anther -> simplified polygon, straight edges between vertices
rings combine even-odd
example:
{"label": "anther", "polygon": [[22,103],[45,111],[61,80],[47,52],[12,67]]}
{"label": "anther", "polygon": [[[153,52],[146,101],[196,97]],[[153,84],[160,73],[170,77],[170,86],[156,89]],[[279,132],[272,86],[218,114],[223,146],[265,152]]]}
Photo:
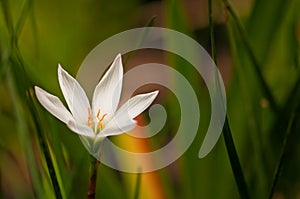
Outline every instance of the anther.
{"label": "anther", "polygon": [[[107,115],[108,114],[104,114],[100,120],[98,121],[101,122],[102,122]],[[98,119],[99,119],[99,118],[98,117]]]}
{"label": "anther", "polygon": [[98,119],[100,115],[100,109],[98,109],[97,116]]}
{"label": "anther", "polygon": [[88,118],[87,125],[90,126],[94,124],[93,119],[92,117],[90,108],[88,108]]}
{"label": "anther", "polygon": [[103,114],[101,118],[100,117],[100,109],[98,109],[97,116],[96,116],[98,120],[98,124],[97,125],[99,129],[102,129],[103,126],[101,122],[102,122],[107,115],[108,114]]}

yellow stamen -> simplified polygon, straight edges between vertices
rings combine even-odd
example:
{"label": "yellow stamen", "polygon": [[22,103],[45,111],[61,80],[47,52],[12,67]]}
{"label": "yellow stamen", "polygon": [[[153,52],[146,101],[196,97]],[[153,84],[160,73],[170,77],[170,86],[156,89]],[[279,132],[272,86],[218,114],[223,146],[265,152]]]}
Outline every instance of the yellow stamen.
{"label": "yellow stamen", "polygon": [[[108,114],[104,114],[100,120],[98,121],[101,122],[102,122],[107,115]],[[98,119],[99,119],[99,118],[98,117]]]}
{"label": "yellow stamen", "polygon": [[100,114],[100,109],[98,109],[97,116],[98,119]]}
{"label": "yellow stamen", "polygon": [[88,108],[88,118],[87,125],[90,126],[94,124],[93,119],[90,108]]}
{"label": "yellow stamen", "polygon": [[97,116],[96,116],[98,120],[98,125],[97,123],[98,129],[102,129],[103,127],[102,122],[107,115],[106,113],[102,115],[101,119],[100,116],[100,109],[98,109],[98,111]]}
{"label": "yellow stamen", "polygon": [[[100,113],[101,113],[100,109],[99,108],[96,116],[96,117],[98,121],[97,124],[97,126],[94,126],[96,132],[97,130],[97,128],[101,130],[103,129],[103,125],[102,123],[107,115],[106,113],[102,115],[102,118]],[[96,122],[94,122],[94,117],[93,119],[92,113],[90,108],[88,108],[88,119],[87,124],[89,127],[93,127],[91,126],[95,125]]]}

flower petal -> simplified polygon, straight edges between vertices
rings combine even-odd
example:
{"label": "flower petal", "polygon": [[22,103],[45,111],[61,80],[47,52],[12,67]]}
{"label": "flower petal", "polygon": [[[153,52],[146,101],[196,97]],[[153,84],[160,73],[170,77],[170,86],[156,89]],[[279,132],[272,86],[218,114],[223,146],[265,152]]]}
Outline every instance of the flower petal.
{"label": "flower petal", "polygon": [[58,68],[58,78],[60,86],[61,89],[65,99],[71,112],[73,116],[76,121],[82,123],[80,124],[85,124],[87,121],[89,115],[88,114],[88,110],[90,107],[89,101],[84,91],[77,81],[76,79],[75,79],[70,75],[59,65]]}
{"label": "flower petal", "polygon": [[120,118],[121,114],[119,117],[114,117],[114,118],[109,121],[109,122],[102,131],[98,134],[97,133],[97,138],[105,137],[109,136],[123,134],[121,133],[127,132],[135,128],[137,123],[135,120],[128,118],[130,117],[124,118],[127,116],[125,115],[122,116],[126,116],[123,118]]}
{"label": "flower petal", "polygon": [[120,112],[123,108],[123,107],[127,109],[129,117],[133,119],[143,112],[144,110],[148,108],[158,95],[159,91],[158,90],[156,91],[144,94],[140,94],[133,97],[128,100],[120,109]]}
{"label": "flower petal", "polygon": [[68,128],[74,132],[78,134],[90,137],[93,137],[94,139],[95,136],[93,132],[92,128],[89,127],[76,122],[75,120],[70,120],[67,124]]}
{"label": "flower petal", "polygon": [[94,91],[92,102],[92,106],[94,114],[98,114],[97,113],[100,108],[101,113],[106,114],[108,114],[107,115],[106,119],[111,118],[114,112],[115,112],[119,102],[122,88],[123,70],[121,55],[122,54],[118,54],[111,66],[105,74],[99,83],[96,87]]}
{"label": "flower petal", "polygon": [[154,91],[154,92],[143,94],[137,95],[130,99],[119,109],[111,120],[106,124],[104,128],[97,136],[104,136],[117,135],[132,130],[136,125],[136,121],[132,119],[134,118],[144,111],[147,107],[148,108],[157,96],[158,95],[158,91]]}
{"label": "flower petal", "polygon": [[55,96],[36,86],[34,87],[37,98],[44,108],[57,118],[63,122],[66,123],[71,120],[74,120],[72,115],[71,114],[66,108],[63,104],[58,97]]}

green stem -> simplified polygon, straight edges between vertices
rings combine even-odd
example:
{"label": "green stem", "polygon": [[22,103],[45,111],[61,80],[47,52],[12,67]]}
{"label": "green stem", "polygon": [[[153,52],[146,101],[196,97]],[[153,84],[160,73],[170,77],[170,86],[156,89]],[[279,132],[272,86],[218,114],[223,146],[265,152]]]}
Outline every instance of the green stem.
{"label": "green stem", "polygon": [[87,199],[95,199],[96,193],[97,176],[98,172],[98,168],[100,164],[100,163],[94,156],[90,155],[90,160],[89,177],[88,190],[87,195]]}
{"label": "green stem", "polygon": [[[223,132],[226,147],[230,162],[237,186],[238,186],[239,193],[241,198],[246,199],[250,198],[248,192],[247,184],[246,183],[242,170],[241,166],[235,146],[232,135],[228,120],[227,115],[226,115]],[[214,27],[212,13],[212,9],[211,0],[208,0],[209,23],[210,31],[211,48],[212,50],[211,54],[214,61],[217,66],[216,48],[215,46],[214,31]],[[219,85],[219,81],[217,74],[216,75],[217,85]],[[220,89],[217,91],[221,93]]]}
{"label": "green stem", "polygon": [[278,105],[263,76],[261,69],[261,67],[252,49],[250,44],[247,39],[246,32],[243,27],[241,22],[240,22],[238,17],[234,11],[228,0],[223,0],[224,3],[229,13],[232,17],[234,22],[236,25],[242,41],[253,65],[256,73],[258,77],[258,80],[260,84],[265,96],[269,102],[272,109],[273,110],[277,113],[281,110],[280,109]]}

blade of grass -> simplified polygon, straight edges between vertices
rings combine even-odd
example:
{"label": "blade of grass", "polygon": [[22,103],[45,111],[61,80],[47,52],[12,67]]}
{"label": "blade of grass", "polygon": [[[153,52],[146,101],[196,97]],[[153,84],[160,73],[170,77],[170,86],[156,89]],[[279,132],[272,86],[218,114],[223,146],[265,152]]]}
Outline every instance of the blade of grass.
{"label": "blade of grass", "polygon": [[246,32],[243,26],[228,0],[223,0],[223,2],[226,8],[233,20],[237,28],[241,38],[249,57],[252,63],[262,90],[263,90],[265,96],[269,102],[271,107],[274,112],[279,113],[280,109],[271,91],[264,78],[262,73],[260,64],[257,59],[248,40]]}
{"label": "blade of grass", "polygon": [[10,14],[10,8],[9,1],[5,0],[0,0],[2,6],[1,6],[5,21],[8,32],[12,37],[14,33],[12,18]]}
{"label": "blade of grass", "polygon": [[269,0],[265,0],[263,1],[259,0],[255,0],[252,8],[251,13],[247,21],[246,27],[248,32],[249,39],[253,45],[255,49],[256,55],[260,63],[264,64],[271,52],[275,37],[278,35],[279,31],[283,24],[286,18],[294,0],[277,1]]}
{"label": "blade of grass", "polygon": [[289,143],[291,131],[292,125],[294,122],[295,117],[295,113],[294,111],[290,117],[288,127],[286,131],[286,133],[285,137],[283,141],[282,148],[280,155],[280,156],[277,167],[276,167],[274,175],[272,184],[270,189],[269,198],[270,199],[272,199],[277,183],[283,167],[284,162],[286,161],[287,153],[287,143]]}
{"label": "blade of grass", "polygon": [[[287,128],[289,121],[289,117],[285,117],[291,115],[296,103],[298,103],[300,96],[299,92],[300,86],[300,73],[298,79],[295,83],[286,98],[280,115],[279,113],[275,119],[273,126],[270,131],[270,134],[278,135],[281,135],[277,132],[282,132]],[[275,134],[271,132],[276,132],[276,133]]]}
{"label": "blade of grass", "polygon": [[62,196],[63,198],[67,198],[66,193],[66,192],[65,188],[67,183],[66,180],[65,180],[62,178],[67,176],[62,176],[62,173],[60,171],[63,169],[58,169],[62,167],[61,164],[61,160],[60,162],[58,157],[57,159],[57,155],[54,152],[54,150],[50,144],[49,141],[47,143],[50,153],[54,166],[54,168],[57,172],[56,173],[58,181],[61,191]]}
{"label": "blade of grass", "polygon": [[[39,120],[38,113],[36,108],[34,104],[34,100],[32,87],[29,79],[28,76],[25,71],[22,59],[18,53],[13,58],[12,56],[10,60],[13,66],[15,67],[11,67],[12,69],[13,74],[18,85],[18,92],[23,100],[23,106],[28,108],[28,110],[33,120],[35,127],[37,135],[38,141],[47,164],[47,168],[49,173],[56,197],[57,198],[61,199],[62,197],[60,187],[57,179],[56,172],[54,166],[46,140],[46,139],[43,133],[43,129]],[[19,75],[22,74],[22,76]]]}
{"label": "blade of grass", "polygon": [[32,4],[32,0],[28,0],[24,2],[23,7],[21,11],[20,16],[18,18],[17,23],[15,29],[15,38],[16,36],[15,40],[17,43],[17,38],[18,38],[24,25],[28,15],[29,15],[29,14],[31,10]]}
{"label": "blade of grass", "polygon": [[[20,98],[25,99],[21,101],[24,102],[23,107],[27,107],[31,115],[35,125],[39,144],[41,148],[47,164],[49,174],[50,174],[52,184],[55,192],[56,198],[62,199],[61,191],[58,183],[56,174],[51,157],[48,146],[45,140],[45,138],[42,132],[42,128],[40,125],[39,119],[37,117],[37,110],[33,104],[34,100],[32,93],[32,89],[30,93],[31,86],[32,88],[31,82],[24,68],[24,62],[21,56],[18,46],[18,42],[17,37],[15,37],[16,33],[13,27],[13,23],[9,11],[10,11],[8,2],[6,0],[2,0],[2,7],[5,19],[6,19],[6,25],[8,30],[10,34],[11,46],[13,50],[8,61],[9,61],[11,65],[12,73],[13,77],[16,82],[17,87]],[[21,31],[21,23],[19,23],[19,31]],[[24,9],[27,11],[29,9]]]}
{"label": "blade of grass", "polygon": [[34,98],[32,94],[33,92],[31,88],[32,87],[28,76],[24,68],[24,63],[22,59],[17,45],[15,45],[13,49],[14,49],[13,54],[10,55],[9,63],[15,67],[11,67],[14,78],[18,86],[17,85],[18,92],[23,100],[22,101],[24,106],[22,107],[27,107],[34,122],[37,134],[38,140],[47,164],[47,168],[50,175],[56,198],[61,199],[62,197],[60,188],[58,183],[56,174],[47,143],[46,144],[45,138],[42,132],[42,127],[40,126],[40,122],[37,115],[37,110],[33,104]]}
{"label": "blade of grass", "polygon": [[28,129],[22,108],[20,104],[20,95],[19,97],[15,88],[14,79],[11,73],[10,68],[8,68],[7,71],[7,78],[9,89],[14,106],[15,116],[16,116],[19,135],[20,141],[24,150],[27,160],[27,164],[31,175],[34,188],[34,195],[41,197],[42,197],[44,191],[41,185],[40,176],[38,172],[38,169],[32,152],[32,148],[30,144]]}
{"label": "blade of grass", "polygon": [[[38,197],[43,197],[44,190],[43,190],[41,181],[37,166],[32,152],[32,148],[30,144],[29,136],[28,127],[26,123],[25,114],[23,108],[21,99],[24,99],[20,95],[17,89],[18,82],[17,82],[12,70],[10,70],[16,68],[11,60],[11,56],[7,59],[3,60],[3,65],[11,66],[5,68],[10,93],[12,98],[18,125],[18,130],[20,137],[21,143],[22,143],[27,160],[27,164],[31,175],[34,188],[34,195]],[[1,3],[3,11],[4,18],[6,23],[6,27],[10,38],[10,44],[9,49],[9,53],[13,53],[12,48],[14,44],[15,40],[13,39],[15,35],[11,13],[9,2],[5,0],[2,0]],[[12,56],[12,54],[9,55]]]}
{"label": "blade of grass", "polygon": [[[25,1],[16,25],[15,32],[16,32],[15,37],[16,35],[15,43],[17,50],[18,48],[18,42],[17,38],[21,33],[22,29],[29,14],[31,13],[30,18],[31,16],[32,28],[35,40],[36,48],[37,50],[37,41],[38,43],[37,35],[37,31],[35,22],[35,18],[33,12],[33,4],[32,0],[28,0],[26,1]],[[63,185],[66,185],[66,181],[60,175],[66,176],[65,173],[60,173],[58,168],[62,168],[62,159],[55,157],[52,153],[50,143],[47,142],[46,145],[48,145],[49,153],[53,163],[54,171],[56,170],[57,172],[57,178],[59,186],[61,189],[61,193],[64,197],[65,198],[66,197],[66,193]],[[46,161],[48,166],[49,163]],[[21,58],[20,54],[19,55]]]}
{"label": "blade of grass", "polygon": [[27,100],[26,101],[30,111],[33,118],[36,129],[38,140],[47,164],[47,168],[50,175],[51,180],[54,190],[55,194],[57,199],[62,199],[62,195],[60,187],[58,181],[56,173],[49,149],[49,147],[47,144],[46,139],[43,133],[43,129],[40,124],[40,122],[38,118],[38,115],[36,107],[34,105],[33,89],[28,88],[27,92],[29,93],[28,96],[29,96]]}
{"label": "blade of grass", "polygon": [[[299,95],[300,83],[300,73],[298,73],[298,78],[285,101],[285,103],[282,110],[282,114],[278,115],[273,126],[272,130],[274,131],[278,129],[286,129],[285,136],[283,139],[282,148],[280,154],[278,163],[275,170],[272,183],[269,194],[269,199],[271,199],[273,195],[281,173],[284,163],[287,159],[287,152],[288,144],[292,138],[291,137],[292,126],[296,119],[295,115],[295,111],[299,103],[300,93]],[[299,63],[297,63],[295,67],[299,67]],[[289,116],[287,120],[286,116]]]}
{"label": "blade of grass", "polygon": [[[255,75],[252,70],[250,73],[251,65],[245,58],[245,51],[238,38],[238,34],[236,28],[230,21],[227,25],[230,37],[230,46],[234,61],[235,71],[235,84],[231,88],[231,94],[237,97],[231,99],[236,100],[230,102],[234,105],[238,102],[236,101],[243,102],[238,105],[239,108],[233,107],[235,111],[232,120],[237,122],[233,123],[231,128],[237,128],[242,129],[244,136],[240,138],[244,143],[242,148],[244,157],[250,156],[252,160],[248,158],[246,159],[252,163],[247,164],[247,172],[254,172],[253,175],[249,175],[248,182],[248,188],[251,192],[252,196],[261,196],[268,193],[266,191],[270,183],[268,180],[274,174],[271,170],[273,167],[272,161],[275,161],[270,154],[274,150],[266,143],[270,143],[268,138],[265,142],[265,131],[262,127],[265,119],[273,116],[274,112],[268,109],[264,110],[259,104],[262,96],[256,94],[259,93],[259,88],[255,82],[251,82],[255,79]],[[262,114],[262,111],[267,111],[267,114]]]}
{"label": "blade of grass", "polygon": [[[250,198],[249,195],[247,186],[244,175],[243,174],[241,166],[235,146],[232,135],[228,120],[227,115],[226,115],[224,127],[223,132],[226,147],[232,169],[239,192],[241,198]],[[211,0],[208,0],[209,25],[210,31],[210,37],[212,53],[212,57],[216,65],[217,65],[216,49],[215,45],[214,32],[214,26],[212,12],[212,4]],[[219,89],[217,91],[221,93],[219,86],[219,79],[217,75],[216,77],[217,83],[216,83]]]}
{"label": "blade of grass", "polygon": [[227,116],[226,117],[224,125],[223,133],[225,141],[225,143],[227,151],[230,161],[231,165],[234,175],[236,183],[238,187],[239,193],[241,198],[245,199],[249,199],[250,198],[247,186],[244,175],[243,174],[241,166],[236,149],[234,143],[230,127]]}

